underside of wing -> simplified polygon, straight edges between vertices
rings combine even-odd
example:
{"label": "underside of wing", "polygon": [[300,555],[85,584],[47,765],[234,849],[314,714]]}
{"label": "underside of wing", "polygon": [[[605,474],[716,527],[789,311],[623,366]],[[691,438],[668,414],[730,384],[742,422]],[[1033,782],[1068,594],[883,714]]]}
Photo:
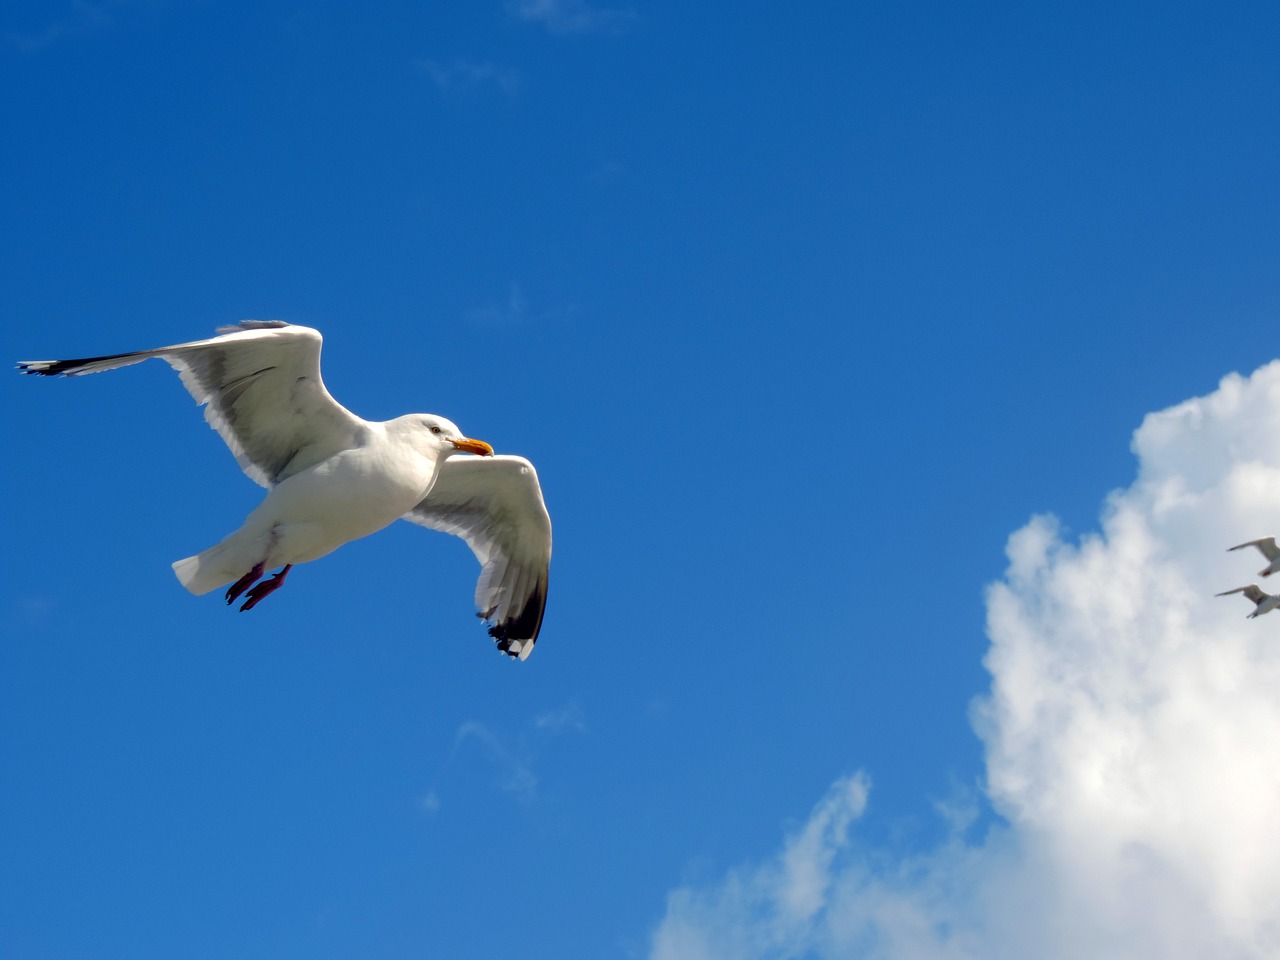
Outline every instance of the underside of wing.
{"label": "underside of wing", "polygon": [[523,660],[528,657],[539,634],[546,603],[551,549],[551,525],[534,468],[526,459],[510,456],[480,458],[452,457],[442,463],[436,482],[427,497],[404,519],[465,539],[482,566],[475,597],[478,615],[490,623],[489,633],[503,652]]}
{"label": "underside of wing", "polygon": [[30,361],[19,366],[29,374],[78,376],[118,368],[153,358],[163,359],[178,371],[184,385],[199,405],[205,405],[205,418],[226,443],[247,475],[260,484],[268,487],[359,442],[366,423],[336,402],[325,388],[320,373],[321,336],[317,330],[276,321],[245,321],[237,326],[220,328],[215,338],[133,353],[65,361]]}

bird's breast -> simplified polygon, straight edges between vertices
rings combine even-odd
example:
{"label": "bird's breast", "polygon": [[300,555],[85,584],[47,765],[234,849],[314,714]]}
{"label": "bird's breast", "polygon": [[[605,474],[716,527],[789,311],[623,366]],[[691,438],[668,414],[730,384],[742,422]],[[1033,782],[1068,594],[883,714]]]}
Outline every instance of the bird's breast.
{"label": "bird's breast", "polygon": [[275,501],[273,520],[284,523],[321,523],[337,537],[353,539],[380,529],[411,510],[427,493],[435,477],[436,461],[415,453],[389,452],[374,447],[346,451],[286,480],[273,489],[269,499]]}

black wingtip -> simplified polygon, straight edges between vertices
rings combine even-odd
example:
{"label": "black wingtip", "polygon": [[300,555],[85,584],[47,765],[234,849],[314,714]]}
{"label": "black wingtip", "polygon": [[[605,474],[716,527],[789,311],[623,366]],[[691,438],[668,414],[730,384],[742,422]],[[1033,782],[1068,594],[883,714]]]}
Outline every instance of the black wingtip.
{"label": "black wingtip", "polygon": [[[523,649],[524,641],[508,636],[504,625],[496,625],[489,628],[488,633],[495,641],[499,651],[513,658],[519,658],[520,653]],[[512,649],[513,644],[519,644],[517,649]]]}
{"label": "black wingtip", "polygon": [[546,579],[542,579],[519,614],[489,627],[488,633],[495,641],[499,650],[509,656],[521,658],[528,656],[539,635],[545,611],[547,591]]}
{"label": "black wingtip", "polygon": [[74,376],[83,372],[83,367],[135,357],[144,358],[135,353],[120,354],[62,360],[21,361],[17,363],[17,369],[24,374],[32,374],[44,376],[56,376],[61,375]]}
{"label": "black wingtip", "polygon": [[495,641],[498,650],[510,657],[520,659],[527,657],[537,638],[527,638],[514,636],[509,633],[506,623],[489,627],[488,633]]}
{"label": "black wingtip", "polygon": [[21,361],[16,364],[16,369],[21,373],[27,375],[54,376],[65,373],[65,371],[80,364],[85,361]]}

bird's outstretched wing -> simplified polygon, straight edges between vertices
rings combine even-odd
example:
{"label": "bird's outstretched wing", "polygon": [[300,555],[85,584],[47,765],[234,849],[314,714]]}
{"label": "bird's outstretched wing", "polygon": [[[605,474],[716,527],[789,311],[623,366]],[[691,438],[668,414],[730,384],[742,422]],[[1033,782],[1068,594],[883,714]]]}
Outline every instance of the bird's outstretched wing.
{"label": "bird's outstretched wing", "polygon": [[321,333],[311,328],[277,321],[245,321],[236,326],[222,327],[215,338],[137,352],[74,360],[21,362],[18,368],[28,374],[78,376],[135,364],[154,357],[166,361],[179,372],[182,382],[198,404],[205,404],[205,418],[228,445],[246,475],[267,488],[360,442],[368,424],[335,401],[324,386],[320,372]]}
{"label": "bird's outstretched wing", "polygon": [[1280,546],[1278,548],[1275,537],[1267,537],[1246,542],[1230,548],[1228,548],[1228,552],[1241,549],[1248,547],[1255,547],[1269,560],[1274,560],[1280,557]]}
{"label": "bird's outstretched wing", "polygon": [[1241,593],[1250,600],[1256,603],[1260,603],[1268,597],[1256,584],[1251,584],[1246,586],[1226,591],[1222,593],[1216,594],[1216,596],[1225,596],[1237,593]]}
{"label": "bird's outstretched wing", "polygon": [[464,538],[482,565],[475,598],[479,616],[491,623],[489,632],[503,652],[521,659],[528,657],[538,636],[546,604],[551,546],[551,528],[537,476],[530,462],[516,455],[479,458],[452,457],[444,461],[429,495],[403,519]]}

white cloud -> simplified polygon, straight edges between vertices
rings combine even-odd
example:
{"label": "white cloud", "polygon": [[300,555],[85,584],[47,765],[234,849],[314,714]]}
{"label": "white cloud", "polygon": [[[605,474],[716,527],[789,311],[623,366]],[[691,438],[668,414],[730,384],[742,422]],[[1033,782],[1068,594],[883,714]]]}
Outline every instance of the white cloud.
{"label": "white cloud", "polygon": [[1140,471],[1134,484],[1108,497],[1099,532],[1068,543],[1051,517],[1037,517],[1009,538],[1007,574],[987,591],[991,693],[974,704],[974,722],[987,750],[987,797],[1005,822],[977,841],[964,840],[965,814],[950,814],[956,832],[941,847],[910,861],[860,846],[850,825],[862,812],[868,784],[863,776],[841,778],[779,854],[764,865],[737,868],[715,886],[674,890],[653,940],[653,959],[839,957],[1105,960],[1280,957],[1280,624],[1274,616],[1247,622],[1248,602],[1211,595],[1252,580],[1258,557],[1225,553],[1226,546],[1280,531],[1280,360],[1247,377],[1228,376],[1214,393],[1148,416],[1133,438]]}
{"label": "white cloud", "polygon": [[509,15],[524,22],[541,23],[550,32],[556,34],[605,33],[615,34],[621,32],[636,21],[637,15],[633,8],[598,9],[583,0],[509,0],[505,7]]}

